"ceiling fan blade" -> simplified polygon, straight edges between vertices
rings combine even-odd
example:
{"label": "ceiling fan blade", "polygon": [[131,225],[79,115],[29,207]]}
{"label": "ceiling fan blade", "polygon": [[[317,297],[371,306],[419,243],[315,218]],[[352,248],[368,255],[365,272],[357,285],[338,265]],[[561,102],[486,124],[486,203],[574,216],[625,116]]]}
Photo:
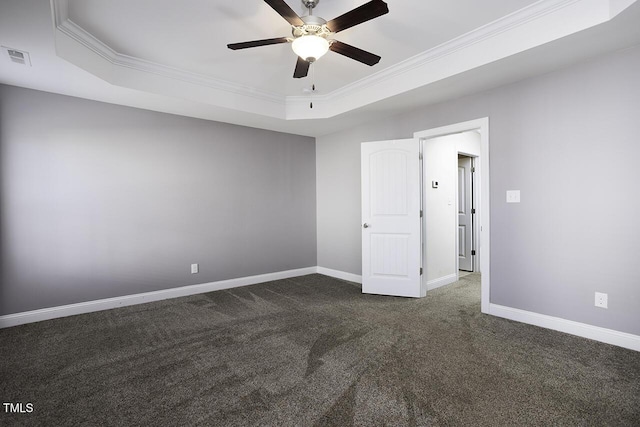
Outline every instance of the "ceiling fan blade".
{"label": "ceiling fan blade", "polygon": [[284,0],[263,0],[293,26],[301,26],[305,24],[300,17],[287,5]]}
{"label": "ceiling fan blade", "polygon": [[307,61],[298,56],[293,78],[302,78],[307,76],[310,65],[311,64]]}
{"label": "ceiling fan blade", "polygon": [[275,44],[285,43],[289,42],[289,39],[285,37],[281,37],[279,38],[275,38],[259,40],[228,44],[227,47],[230,49],[235,50],[256,47]]}
{"label": "ceiling fan blade", "polygon": [[327,22],[327,26],[329,30],[335,33],[346,29],[383,15],[389,12],[387,4],[381,0],[373,0]]}
{"label": "ceiling fan blade", "polygon": [[366,51],[336,40],[334,40],[330,46],[330,50],[337,53],[363,63],[367,65],[372,66],[376,64],[380,61],[381,57]]}

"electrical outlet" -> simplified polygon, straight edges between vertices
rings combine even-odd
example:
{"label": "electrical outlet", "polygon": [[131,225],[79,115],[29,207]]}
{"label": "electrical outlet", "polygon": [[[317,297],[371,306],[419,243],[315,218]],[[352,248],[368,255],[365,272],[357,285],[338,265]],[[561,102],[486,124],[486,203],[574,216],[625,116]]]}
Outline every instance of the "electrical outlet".
{"label": "electrical outlet", "polygon": [[191,274],[195,274],[199,272],[199,267],[197,263],[193,264],[191,264]]}
{"label": "electrical outlet", "polygon": [[608,294],[605,293],[595,292],[595,306],[598,307],[607,309],[608,307]]}

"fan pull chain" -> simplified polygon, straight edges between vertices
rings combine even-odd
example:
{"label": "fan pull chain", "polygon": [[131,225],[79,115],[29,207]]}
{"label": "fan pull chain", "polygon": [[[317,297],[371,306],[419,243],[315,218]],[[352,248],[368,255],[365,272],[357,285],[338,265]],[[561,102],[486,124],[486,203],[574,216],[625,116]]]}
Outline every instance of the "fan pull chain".
{"label": "fan pull chain", "polygon": [[315,68],[314,63],[311,64],[312,84],[311,92],[310,99],[311,97],[310,105],[310,109],[314,108],[313,107],[313,94],[315,91]]}

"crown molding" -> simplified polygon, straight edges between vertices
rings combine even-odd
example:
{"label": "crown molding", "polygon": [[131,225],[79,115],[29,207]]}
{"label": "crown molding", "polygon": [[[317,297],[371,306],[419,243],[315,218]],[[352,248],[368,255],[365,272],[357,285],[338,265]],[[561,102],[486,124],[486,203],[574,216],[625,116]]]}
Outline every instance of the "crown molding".
{"label": "crown molding", "polygon": [[60,31],[77,41],[115,66],[124,67],[162,76],[231,93],[285,105],[285,97],[274,93],[263,91],[247,86],[179,69],[119,53],[108,46],[68,18],[56,27]]}
{"label": "crown molding", "polygon": [[[324,95],[313,95],[313,109],[308,108],[310,96],[286,96],[156,63],[117,52],[69,19],[69,0],[50,0],[56,35],[56,51],[59,56],[116,85],[184,98],[235,110],[288,120],[315,119],[329,118],[435,82],[558,39],[610,20],[637,0],[542,0],[449,41]],[[93,59],[82,56],[92,55]],[[177,83],[183,86],[174,87]]]}
{"label": "crown molding", "polygon": [[[258,111],[251,111],[257,113],[279,118],[283,118],[286,101],[284,96],[278,94],[184,70],[123,54],[116,51],[70,19],[69,14],[69,0],[51,0],[54,31],[56,35],[56,53],[64,59],[79,66],[89,72],[97,75],[110,83],[135,89],[141,89],[135,83],[139,79],[133,79],[133,84],[126,84],[126,78],[115,78],[128,71],[132,71],[165,79],[170,79],[171,83],[180,82],[192,87],[191,90],[199,91],[203,88],[210,89],[208,95],[227,94],[226,98],[230,99],[228,107],[243,107],[237,100],[242,99],[250,106],[256,107],[256,101],[260,101],[262,108]],[[97,60],[90,61],[85,58],[78,58],[84,53],[76,47],[81,46],[88,53],[103,62],[92,68],[89,64],[95,64]],[[185,97],[189,98],[189,88],[183,88]],[[211,99],[224,100],[224,96],[210,96]],[[78,45],[70,49],[70,41]]]}
{"label": "crown molding", "polygon": [[515,12],[437,46],[407,59],[403,61],[360,80],[344,86],[330,94],[334,97],[345,97],[355,90],[366,88],[376,84],[383,83],[416,69],[446,57],[461,50],[469,48],[479,43],[544,16],[583,0],[542,0]]}
{"label": "crown molding", "polygon": [[555,40],[608,21],[637,1],[635,0],[542,0],[458,37],[343,87],[323,96],[314,96],[314,118],[305,106],[309,101],[308,97],[287,97],[287,119],[328,118],[432,83]]}

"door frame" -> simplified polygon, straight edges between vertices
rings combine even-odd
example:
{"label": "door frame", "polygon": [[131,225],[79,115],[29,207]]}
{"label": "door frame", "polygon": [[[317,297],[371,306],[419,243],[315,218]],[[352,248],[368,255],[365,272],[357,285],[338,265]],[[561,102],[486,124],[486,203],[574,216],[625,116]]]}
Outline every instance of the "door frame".
{"label": "door frame", "polygon": [[[440,127],[414,132],[414,138],[420,139],[420,150],[422,154],[425,141],[432,138],[470,131],[479,131],[481,147],[480,161],[475,163],[476,171],[476,184],[479,177],[480,185],[475,191],[479,201],[476,219],[476,229],[479,225],[479,233],[480,237],[475,249],[479,251],[479,263],[481,274],[481,312],[489,314],[490,294],[490,213],[489,134],[489,117],[482,118]],[[426,289],[426,274],[422,274],[422,286]],[[423,188],[422,200],[424,204],[425,197]],[[426,242],[426,236],[423,236],[423,243]],[[427,221],[425,214],[422,221]],[[458,262],[456,252],[456,267]],[[423,223],[423,230],[427,229]],[[427,260],[423,259],[424,266]]]}

